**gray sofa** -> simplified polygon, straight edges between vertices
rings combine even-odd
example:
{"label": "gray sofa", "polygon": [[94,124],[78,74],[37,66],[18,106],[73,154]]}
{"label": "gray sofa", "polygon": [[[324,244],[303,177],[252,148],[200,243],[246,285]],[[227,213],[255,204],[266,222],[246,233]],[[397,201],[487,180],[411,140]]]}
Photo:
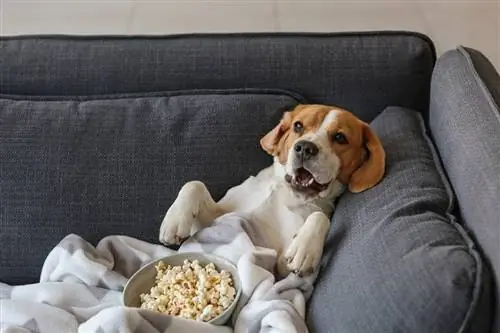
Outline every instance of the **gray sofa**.
{"label": "gray sofa", "polygon": [[307,322],[311,332],[417,332],[500,332],[500,294],[497,287],[500,280],[500,77],[486,58],[478,51],[463,47],[448,51],[437,60],[432,41],[424,35],[408,32],[365,32],[329,34],[273,34],[181,35],[161,37],[109,37],[34,36],[0,37],[0,281],[12,285],[37,282],[46,254],[66,235],[74,232],[93,243],[110,234],[124,234],[155,243],[162,217],[185,181],[196,179],[205,181],[215,198],[272,161],[258,146],[259,138],[276,124],[282,113],[299,103],[333,104],[349,110],[371,124],[387,150],[387,175],[377,187],[359,194],[346,193],[338,202],[314,294],[308,303]]}

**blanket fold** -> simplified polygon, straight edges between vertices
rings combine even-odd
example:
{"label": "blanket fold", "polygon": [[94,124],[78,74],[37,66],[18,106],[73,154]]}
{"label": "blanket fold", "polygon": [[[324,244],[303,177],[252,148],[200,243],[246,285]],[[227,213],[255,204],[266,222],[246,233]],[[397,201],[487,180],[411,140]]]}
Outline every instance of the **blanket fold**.
{"label": "blanket fold", "polygon": [[210,227],[199,231],[179,248],[179,252],[198,252],[211,253],[225,258],[236,264],[242,284],[242,295],[230,322],[225,326],[216,326],[205,323],[167,316],[142,309],[122,307],[121,302],[122,290],[129,277],[141,267],[153,260],[177,253],[161,245],[149,243],[126,236],[113,235],[103,238],[95,247],[76,234],[68,235],[49,253],[43,265],[39,283],[29,285],[11,286],[0,282],[0,332],[65,333],[141,333],[232,333],[253,333],[264,332],[303,333],[308,332],[304,319],[306,302],[311,295],[316,274],[305,278],[300,278],[293,274],[277,282],[273,273],[277,257],[276,251],[265,247],[263,236],[253,232],[249,218],[232,213],[222,216]]}

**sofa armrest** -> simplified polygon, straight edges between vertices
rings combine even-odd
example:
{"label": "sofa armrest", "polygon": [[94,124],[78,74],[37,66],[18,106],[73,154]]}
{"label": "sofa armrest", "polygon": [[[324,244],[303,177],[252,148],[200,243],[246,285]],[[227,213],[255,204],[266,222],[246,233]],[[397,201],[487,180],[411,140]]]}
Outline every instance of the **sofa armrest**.
{"label": "sofa armrest", "polygon": [[[445,53],[437,62],[432,76],[429,124],[433,138],[441,156],[442,161],[455,192],[461,216],[467,229],[471,231],[490,265],[497,287],[500,282],[500,116],[500,76],[486,57],[479,52],[469,48],[459,47]],[[500,332],[500,294],[496,292],[496,321],[494,332]]]}

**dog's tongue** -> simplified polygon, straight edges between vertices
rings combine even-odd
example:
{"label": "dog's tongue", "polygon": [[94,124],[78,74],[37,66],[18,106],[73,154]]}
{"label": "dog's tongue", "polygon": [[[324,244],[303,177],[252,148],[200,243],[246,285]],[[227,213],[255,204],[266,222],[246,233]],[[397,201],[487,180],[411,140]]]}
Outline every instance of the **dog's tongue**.
{"label": "dog's tongue", "polygon": [[297,170],[296,175],[296,181],[302,185],[303,186],[307,186],[311,184],[314,180],[312,174],[305,169],[303,168],[301,168]]}

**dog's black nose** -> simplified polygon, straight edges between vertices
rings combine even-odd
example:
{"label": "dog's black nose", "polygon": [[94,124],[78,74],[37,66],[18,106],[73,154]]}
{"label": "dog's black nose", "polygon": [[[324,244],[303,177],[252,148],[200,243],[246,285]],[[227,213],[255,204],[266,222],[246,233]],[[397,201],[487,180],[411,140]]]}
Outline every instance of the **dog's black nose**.
{"label": "dog's black nose", "polygon": [[301,140],[295,144],[294,148],[296,155],[300,157],[303,160],[307,160],[317,155],[319,151],[318,147],[312,142],[311,141]]}

